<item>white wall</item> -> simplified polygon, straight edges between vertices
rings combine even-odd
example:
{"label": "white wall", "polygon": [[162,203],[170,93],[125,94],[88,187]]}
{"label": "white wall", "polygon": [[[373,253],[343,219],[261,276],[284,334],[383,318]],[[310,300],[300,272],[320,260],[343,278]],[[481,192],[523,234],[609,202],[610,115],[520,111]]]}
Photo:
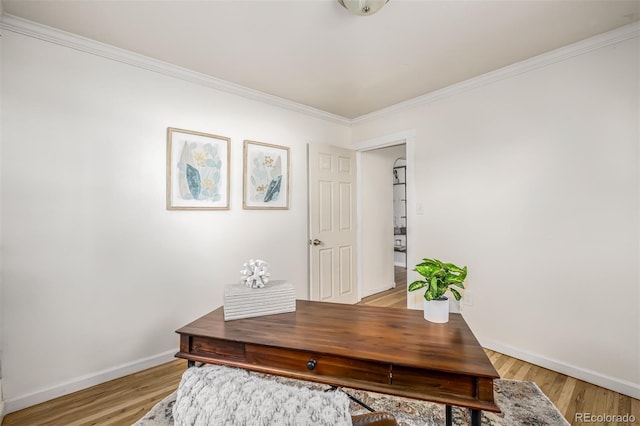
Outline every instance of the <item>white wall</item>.
{"label": "white wall", "polygon": [[392,171],[395,160],[405,156],[405,145],[399,145],[360,153],[361,197],[360,213],[362,270],[361,275],[361,296],[365,297],[392,288],[394,284],[393,217],[393,176]]}
{"label": "white wall", "polygon": [[[106,377],[119,366],[126,367],[146,359],[170,358],[178,347],[176,329],[222,304],[223,285],[238,281],[241,264],[251,258],[261,258],[272,263],[272,279],[288,279],[296,286],[298,298],[308,298],[306,143],[320,142],[346,146],[350,141],[350,129],[346,125],[275,107],[22,35],[5,30],[2,49],[2,252],[2,362],[5,397],[10,411],[72,389],[79,383],[91,384],[92,376]],[[170,126],[231,137],[231,209],[227,211],[166,211],[165,206],[166,129]],[[242,152],[244,138],[290,147],[291,165],[290,209],[286,211],[247,211],[242,209]]]}
{"label": "white wall", "polygon": [[[3,394],[2,375],[2,333],[2,275],[1,271],[2,267],[2,246],[0,243],[0,425],[2,422],[5,411],[5,407]],[[0,28],[0,82],[2,78],[2,48],[3,32]],[[1,163],[2,132],[1,130],[2,124],[0,120],[0,165]],[[2,94],[2,86],[0,83],[0,115],[1,117]],[[3,5],[1,0],[0,2],[0,16],[2,16],[3,10]],[[0,199],[0,224],[1,222],[1,210],[2,212],[1,203],[1,196]],[[1,240],[1,234],[2,230],[0,225],[0,242]],[[1,172],[0,174],[0,188],[1,186]]]}
{"label": "white wall", "polygon": [[640,398],[639,188],[639,40],[635,37],[495,82],[447,96],[436,96],[429,102],[359,120],[353,127],[353,140],[364,141],[409,128],[416,128],[415,159],[415,202],[424,206],[424,216],[409,211],[411,231],[416,233],[415,250],[409,257],[409,265],[415,264],[420,257],[434,257],[469,266],[468,288],[473,292],[473,306],[464,306],[464,316],[483,344]]}

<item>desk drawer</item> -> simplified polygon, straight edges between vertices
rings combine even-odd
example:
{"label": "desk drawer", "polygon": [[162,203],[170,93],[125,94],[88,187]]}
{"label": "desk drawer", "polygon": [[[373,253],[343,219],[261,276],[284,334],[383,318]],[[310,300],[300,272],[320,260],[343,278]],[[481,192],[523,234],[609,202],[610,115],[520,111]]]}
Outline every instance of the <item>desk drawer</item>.
{"label": "desk drawer", "polygon": [[345,357],[330,356],[301,351],[246,344],[246,361],[251,364],[275,368],[297,373],[307,374],[311,376],[321,376],[388,384],[390,368],[388,364],[350,359]]}
{"label": "desk drawer", "polygon": [[447,396],[452,395],[462,396],[473,399],[477,398],[476,378],[459,374],[432,371],[426,372],[422,370],[394,365],[392,372],[392,383],[394,387],[398,386],[408,391],[413,391],[433,395]]}
{"label": "desk drawer", "polygon": [[217,359],[244,360],[245,356],[245,346],[243,343],[228,341],[220,339],[205,338],[197,336],[192,336],[189,341],[187,352],[192,354],[208,356]]}

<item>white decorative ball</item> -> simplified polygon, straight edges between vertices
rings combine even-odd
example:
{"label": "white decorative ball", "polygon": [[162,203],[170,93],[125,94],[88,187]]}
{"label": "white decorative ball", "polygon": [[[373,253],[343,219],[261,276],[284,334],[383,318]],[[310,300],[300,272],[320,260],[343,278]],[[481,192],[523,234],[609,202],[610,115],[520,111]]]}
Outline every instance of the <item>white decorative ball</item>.
{"label": "white decorative ball", "polygon": [[270,267],[268,263],[264,261],[251,259],[243,265],[243,269],[240,271],[241,275],[241,280],[248,288],[263,288],[268,283],[270,275],[269,269]]}

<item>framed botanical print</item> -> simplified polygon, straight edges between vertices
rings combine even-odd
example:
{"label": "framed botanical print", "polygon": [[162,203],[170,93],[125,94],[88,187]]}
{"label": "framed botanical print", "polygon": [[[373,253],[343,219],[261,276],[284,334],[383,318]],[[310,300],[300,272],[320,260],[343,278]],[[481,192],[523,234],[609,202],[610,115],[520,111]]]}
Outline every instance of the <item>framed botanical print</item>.
{"label": "framed botanical print", "polygon": [[289,181],[290,177],[289,158],[289,148],[255,141],[245,140],[244,145],[243,196],[243,209],[289,209]]}
{"label": "framed botanical print", "polygon": [[175,128],[167,128],[167,210],[229,210],[229,188],[230,138],[205,133]]}

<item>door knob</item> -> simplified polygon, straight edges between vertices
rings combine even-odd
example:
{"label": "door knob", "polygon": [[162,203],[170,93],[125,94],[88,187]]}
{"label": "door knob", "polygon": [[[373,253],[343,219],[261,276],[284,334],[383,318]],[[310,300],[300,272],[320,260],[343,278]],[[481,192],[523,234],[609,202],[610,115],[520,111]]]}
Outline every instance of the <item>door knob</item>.
{"label": "door knob", "polygon": [[321,240],[317,239],[313,239],[313,240],[309,242],[315,246],[317,246],[321,244],[322,242]]}

